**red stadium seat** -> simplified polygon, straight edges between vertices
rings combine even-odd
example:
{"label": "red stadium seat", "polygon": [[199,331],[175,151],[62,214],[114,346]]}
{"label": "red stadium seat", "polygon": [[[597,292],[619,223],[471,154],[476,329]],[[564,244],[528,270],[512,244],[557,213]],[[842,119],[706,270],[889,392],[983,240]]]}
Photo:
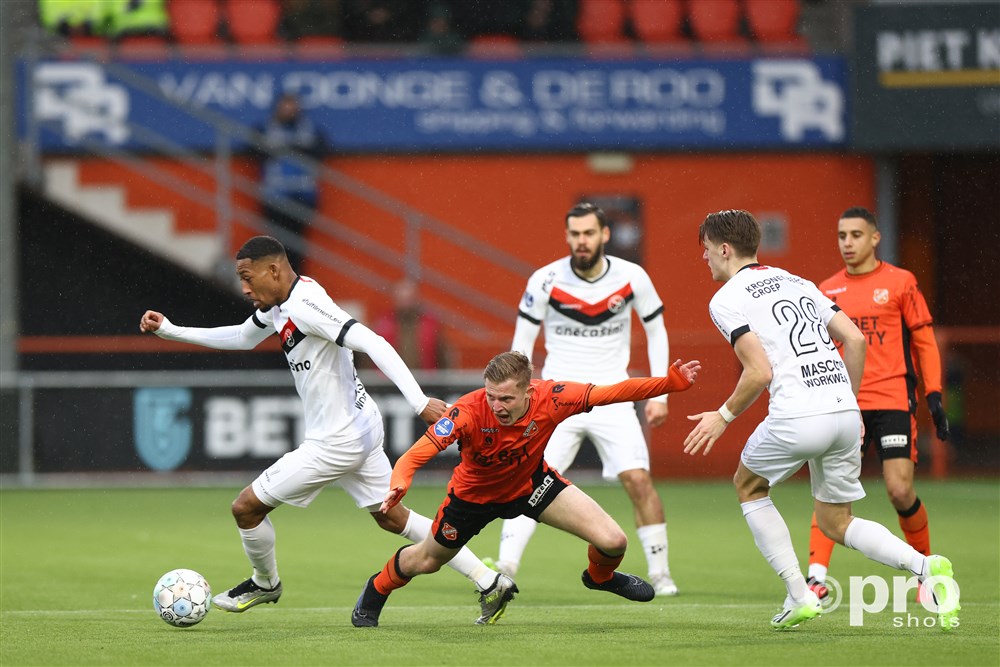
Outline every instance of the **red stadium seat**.
{"label": "red stadium seat", "polygon": [[799,40],[797,30],[800,8],[799,0],[745,0],[745,11],[750,30],[757,41],[764,42],[795,42]]}
{"label": "red stadium seat", "polygon": [[170,20],[171,32],[178,43],[185,45],[208,45],[217,44],[221,41],[218,36],[218,25],[220,14],[216,0],[172,0],[168,6]]}
{"label": "red stadium seat", "polygon": [[225,7],[226,19],[230,34],[235,42],[245,45],[275,45],[278,41],[276,34],[277,27],[281,17],[281,8],[277,0],[225,0]]}
{"label": "red stadium seat", "polygon": [[685,41],[682,31],[682,26],[684,15],[684,6],[681,0],[630,0],[629,5],[633,28],[636,34],[645,43],[673,43]]}
{"label": "red stadium seat", "polygon": [[521,58],[524,54],[518,39],[510,35],[496,34],[488,34],[472,37],[466,49],[466,55],[475,58]]}
{"label": "red stadium seat", "polygon": [[130,59],[162,59],[170,56],[171,50],[166,38],[159,35],[133,35],[121,38],[117,45],[117,55]]}
{"label": "red stadium seat", "polygon": [[295,56],[300,59],[322,59],[341,58],[345,56],[345,43],[343,39],[335,36],[319,35],[307,35],[299,38],[295,43]]}
{"label": "red stadium seat", "polygon": [[745,41],[739,32],[741,9],[737,0],[689,0],[688,9],[688,16],[693,33],[699,41],[709,43],[739,43]]}
{"label": "red stadium seat", "polygon": [[577,19],[577,30],[580,37],[584,42],[595,44],[619,43],[628,41],[624,34],[625,8],[622,0],[580,0],[579,11]]}

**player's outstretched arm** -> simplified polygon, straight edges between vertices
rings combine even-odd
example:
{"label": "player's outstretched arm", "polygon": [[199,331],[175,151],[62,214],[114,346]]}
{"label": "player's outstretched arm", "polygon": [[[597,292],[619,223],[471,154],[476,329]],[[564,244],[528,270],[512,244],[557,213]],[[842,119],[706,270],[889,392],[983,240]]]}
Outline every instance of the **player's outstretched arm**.
{"label": "player's outstretched arm", "polygon": [[381,513],[387,512],[400,502],[410,488],[415,472],[440,451],[437,445],[424,434],[410,449],[399,458],[394,466],[390,482],[390,487],[380,508]]}
{"label": "player's outstretched arm", "polygon": [[682,364],[678,359],[669,369],[667,377],[644,377],[632,378],[609,385],[596,385],[592,387],[586,401],[589,406],[595,406],[646,399],[672,392],[685,391],[693,384],[701,367],[700,362],[696,360]]}
{"label": "player's outstretched arm", "polygon": [[443,400],[435,398],[430,398],[424,410],[420,412],[419,416],[429,425],[437,422],[444,414],[448,406]]}
{"label": "player's outstretched arm", "polygon": [[429,423],[433,423],[441,415],[429,420],[425,415],[432,415],[439,406],[443,412],[443,403],[438,401],[433,408],[430,401],[438,399],[429,399],[423,392],[410,370],[394,348],[382,337],[361,323],[356,323],[347,332],[343,340],[344,346],[356,352],[366,353],[379,369],[394,383],[417,414]]}
{"label": "player's outstretched arm", "polygon": [[140,332],[151,332],[164,339],[195,344],[222,350],[247,350],[252,349],[274,332],[262,324],[255,314],[239,325],[205,328],[176,326],[167,317],[157,311],[147,310],[140,320]]}
{"label": "player's outstretched arm", "polygon": [[851,381],[853,393],[856,397],[860,389],[867,350],[867,341],[864,335],[843,311],[838,311],[830,320],[827,326],[828,331],[833,339],[842,345],[842,352],[846,370]]}
{"label": "player's outstretched arm", "polygon": [[139,327],[141,332],[146,333],[154,333],[159,329],[162,322],[166,319],[163,314],[152,310],[147,310],[141,318]]}
{"label": "player's outstretched arm", "polygon": [[688,416],[687,419],[698,422],[684,441],[684,452],[691,455],[703,450],[703,454],[707,455],[730,422],[752,404],[769,384],[772,376],[770,364],[765,351],[756,335],[748,332],[737,339],[734,348],[743,368],[740,378],[733,393],[718,410]]}

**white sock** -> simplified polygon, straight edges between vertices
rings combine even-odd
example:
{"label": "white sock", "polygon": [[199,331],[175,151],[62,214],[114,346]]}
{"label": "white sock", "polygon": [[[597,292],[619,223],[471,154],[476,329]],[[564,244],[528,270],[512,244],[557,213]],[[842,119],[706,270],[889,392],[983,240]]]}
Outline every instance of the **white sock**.
{"label": "white sock", "polygon": [[904,541],[894,535],[882,525],[872,521],[854,517],[845,531],[844,542],[845,546],[859,551],[869,558],[896,569],[908,570],[917,576],[923,576],[926,558]]}
{"label": "white sock", "polygon": [[769,497],[741,504],[743,513],[759,550],[774,570],[784,582],[789,596],[796,602],[803,601],[808,590],[806,582],[800,571],[787,525]]}
{"label": "white sock", "polygon": [[504,520],[501,530],[501,537],[498,556],[497,566],[512,576],[518,571],[520,561],[529,542],[539,523],[533,519],[523,515],[513,519]]}
{"label": "white sock", "polygon": [[668,560],[668,543],[666,523],[661,523],[637,527],[637,533],[647,559],[649,578],[653,579],[661,575],[669,576],[670,572]]}
{"label": "white sock", "polygon": [[826,577],[828,572],[828,567],[815,563],[810,563],[808,570],[808,578],[814,579],[820,583],[825,584]]}
{"label": "white sock", "polygon": [[259,587],[272,589],[280,582],[276,563],[275,550],[275,531],[269,517],[265,516],[264,520],[256,527],[249,529],[239,529],[244,550],[254,570],[252,578]]}
{"label": "white sock", "polygon": [[[474,583],[480,591],[485,591],[491,587],[498,574],[489,568],[467,547],[463,547],[447,565]],[[433,524],[432,520],[416,512],[411,509],[407,523],[400,535],[413,542],[423,541],[430,532]]]}

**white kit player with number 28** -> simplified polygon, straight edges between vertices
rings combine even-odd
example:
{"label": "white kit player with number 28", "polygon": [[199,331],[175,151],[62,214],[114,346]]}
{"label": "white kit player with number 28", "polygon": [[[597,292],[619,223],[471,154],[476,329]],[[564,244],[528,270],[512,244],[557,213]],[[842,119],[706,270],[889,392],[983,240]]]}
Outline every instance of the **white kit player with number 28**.
{"label": "white kit player with number 28", "polygon": [[[880,524],[853,516],[850,504],[866,496],[859,479],[861,467],[861,416],[857,401],[866,355],[866,338],[846,315],[810,282],[781,269],[762,265],[756,261],[761,227],[748,211],[730,210],[709,214],[698,231],[704,257],[714,280],[724,283],[709,303],[710,315],[720,332],[732,346],[744,369],[730,397],[717,409],[688,417],[698,422],[685,441],[685,453],[709,452],[728,425],[767,389],[769,393],[768,415],[745,443],[734,480],[743,513],[758,548],[785,585],[788,595],[770,625],[782,631],[819,616],[822,605],[801,574],[787,526],[768,494],[772,486],[787,479],[808,462],[817,523],[824,534],[878,562],[913,574],[921,581],[929,581],[936,600],[942,630],[958,627],[959,594],[950,561],[941,555],[923,556]],[[837,352],[834,340],[843,345],[843,360]]]}
{"label": "white kit player with number 28", "polygon": [[[580,203],[566,214],[566,239],[572,254],[537,270],[529,280],[519,310],[512,348],[531,358],[538,333],[544,326],[546,355],[541,378],[610,384],[627,379],[631,345],[632,310],[640,317],[646,333],[650,376],[665,376],[669,363],[669,348],[662,303],[647,273],[640,265],[603,253],[611,234],[604,211],[591,203]],[[620,479],[634,506],[637,529],[648,563],[648,575],[657,595],[677,595],[677,589],[669,571],[667,533],[663,507],[649,472],[649,452],[633,402],[596,407],[590,412],[569,418],[557,427],[545,451],[545,460],[563,474],[572,464],[585,437],[594,444],[603,463],[603,475],[608,480]],[[497,569],[513,577],[525,549],[538,523],[524,516],[503,523]],[[661,426],[667,415],[666,396],[647,400],[645,415],[650,426]]]}

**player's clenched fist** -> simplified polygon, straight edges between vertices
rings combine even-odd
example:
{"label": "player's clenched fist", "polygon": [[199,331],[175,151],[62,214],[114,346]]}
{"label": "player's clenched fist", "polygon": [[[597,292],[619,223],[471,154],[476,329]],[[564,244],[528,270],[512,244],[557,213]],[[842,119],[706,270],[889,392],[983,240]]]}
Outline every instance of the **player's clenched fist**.
{"label": "player's clenched fist", "polygon": [[139,327],[141,332],[154,332],[159,329],[165,317],[160,313],[155,311],[147,310],[141,318]]}

